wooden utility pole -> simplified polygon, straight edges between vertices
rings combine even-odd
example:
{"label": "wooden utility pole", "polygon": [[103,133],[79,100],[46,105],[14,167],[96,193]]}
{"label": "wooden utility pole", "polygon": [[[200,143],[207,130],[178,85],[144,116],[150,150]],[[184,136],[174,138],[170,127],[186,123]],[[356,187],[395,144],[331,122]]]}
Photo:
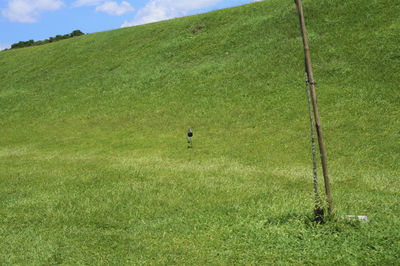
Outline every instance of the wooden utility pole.
{"label": "wooden utility pole", "polygon": [[327,197],[328,211],[331,216],[333,212],[332,199],[330,188],[330,182],[328,174],[326,155],[323,138],[322,130],[320,121],[319,116],[315,86],[312,69],[309,48],[308,44],[307,37],[301,0],[294,0],[296,4],[298,12],[302,37],[303,41],[307,72],[308,74],[308,78],[311,90],[312,101],[316,128],[318,139],[320,153],[323,172],[325,186],[325,190]]}

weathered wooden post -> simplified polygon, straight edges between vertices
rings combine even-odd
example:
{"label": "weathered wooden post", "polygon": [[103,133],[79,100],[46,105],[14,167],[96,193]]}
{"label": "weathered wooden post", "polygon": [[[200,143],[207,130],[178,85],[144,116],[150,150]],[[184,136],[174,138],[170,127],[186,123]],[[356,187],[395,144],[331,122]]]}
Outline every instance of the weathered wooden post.
{"label": "weathered wooden post", "polygon": [[304,51],[306,63],[306,68],[311,91],[312,102],[314,114],[316,130],[317,132],[319,147],[324,179],[325,186],[325,190],[327,197],[328,211],[331,216],[333,213],[332,198],[330,188],[330,182],[328,172],[326,155],[322,131],[321,124],[319,116],[315,86],[313,75],[310,55],[307,37],[301,0],[294,0],[296,4],[298,12],[303,42],[304,47]]}

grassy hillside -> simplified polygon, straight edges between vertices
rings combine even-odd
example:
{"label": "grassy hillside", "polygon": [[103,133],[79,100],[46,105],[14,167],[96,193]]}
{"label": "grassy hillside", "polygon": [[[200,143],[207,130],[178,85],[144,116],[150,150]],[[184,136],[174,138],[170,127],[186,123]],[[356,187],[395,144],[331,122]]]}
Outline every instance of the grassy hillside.
{"label": "grassy hillside", "polygon": [[[400,6],[393,0],[368,1],[320,0],[303,2],[317,88],[318,100],[326,145],[336,219],[321,225],[311,223],[313,206],[312,161],[304,76],[303,50],[294,1],[268,0],[249,5],[146,25],[87,35],[41,46],[0,52],[0,264],[100,264],[263,264],[267,263],[352,264],[400,264],[400,180],[400,81]],[[365,225],[344,221],[345,214],[367,215],[370,221]],[[185,136],[187,125],[194,130],[194,149],[187,149]]]}

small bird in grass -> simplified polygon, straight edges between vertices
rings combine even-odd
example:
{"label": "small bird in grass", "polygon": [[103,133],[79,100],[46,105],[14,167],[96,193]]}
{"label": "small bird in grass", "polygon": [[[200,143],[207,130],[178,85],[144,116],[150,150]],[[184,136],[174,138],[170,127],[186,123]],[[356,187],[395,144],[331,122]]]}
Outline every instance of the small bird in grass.
{"label": "small bird in grass", "polygon": [[193,147],[192,145],[192,141],[193,133],[190,127],[188,127],[187,140],[188,144],[188,148],[192,148]]}

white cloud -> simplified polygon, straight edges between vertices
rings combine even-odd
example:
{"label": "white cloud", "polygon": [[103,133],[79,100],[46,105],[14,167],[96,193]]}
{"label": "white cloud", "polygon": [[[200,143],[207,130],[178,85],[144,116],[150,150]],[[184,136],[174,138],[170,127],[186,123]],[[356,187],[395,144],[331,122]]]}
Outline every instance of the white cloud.
{"label": "white cloud", "polygon": [[73,2],[72,6],[74,7],[89,6],[94,6],[102,4],[105,1],[103,0],[78,0],[74,2]]}
{"label": "white cloud", "polygon": [[113,1],[108,1],[103,4],[99,6],[96,7],[96,11],[104,12],[110,15],[121,15],[128,12],[132,12],[135,10],[128,2],[124,1],[123,0],[119,6],[118,3]]}
{"label": "white cloud", "polygon": [[150,0],[144,8],[140,9],[133,20],[129,22],[127,20],[121,27],[126,27],[143,24],[164,20],[187,15],[188,12],[198,9],[212,6],[223,0],[220,0],[162,0]]}
{"label": "white cloud", "polygon": [[76,1],[72,3],[72,7],[95,6],[96,6],[96,11],[99,12],[104,12],[110,15],[120,15],[124,14],[128,12],[132,12],[135,10],[128,1],[122,1],[119,5],[117,2],[108,0],[76,0]]}
{"label": "white cloud", "polygon": [[3,49],[8,49],[12,46],[9,44],[0,43],[0,51],[5,50]]}
{"label": "white cloud", "polygon": [[32,23],[36,22],[42,12],[47,11],[52,11],[57,10],[64,6],[63,1],[59,0],[8,0],[8,7],[1,10],[1,14],[10,21],[14,22],[27,23]]}

